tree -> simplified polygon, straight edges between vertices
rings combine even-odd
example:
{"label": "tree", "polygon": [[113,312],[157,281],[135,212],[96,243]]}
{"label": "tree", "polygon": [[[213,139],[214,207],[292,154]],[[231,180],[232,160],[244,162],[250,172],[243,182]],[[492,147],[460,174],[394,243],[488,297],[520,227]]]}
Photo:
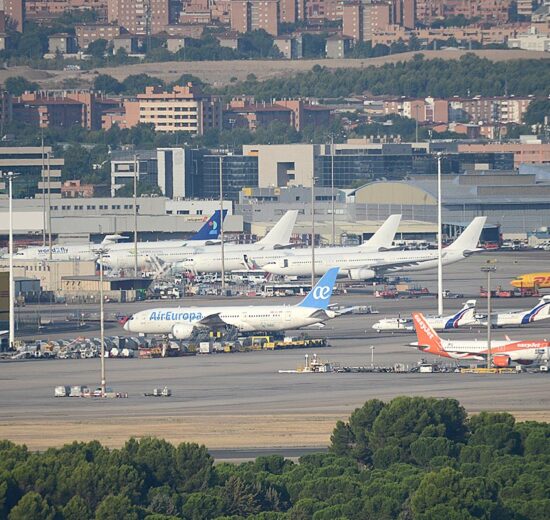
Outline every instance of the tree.
{"label": "tree", "polygon": [[138,514],[127,497],[119,495],[110,495],[103,500],[96,509],[95,520],[138,520]]}
{"label": "tree", "polygon": [[106,53],[108,46],[108,41],[104,39],[99,39],[94,41],[93,41],[88,45],[87,52],[95,58],[98,59],[103,59]]}
{"label": "tree", "polygon": [[164,82],[159,78],[150,76],[142,73],[143,74],[130,75],[125,78],[122,83],[122,89],[125,94],[133,95],[144,92],[146,87],[151,86],[159,86],[164,87]]}
{"label": "tree", "polygon": [[[541,124],[545,123],[545,118],[550,119],[550,100],[546,99],[542,100],[533,100],[529,105],[523,117],[524,124],[530,125]],[[547,124],[550,124],[549,120]]]}
{"label": "tree", "polygon": [[111,76],[104,74],[100,74],[95,78],[94,83],[94,89],[105,93],[118,94],[122,92],[123,88],[120,82]]}
{"label": "tree", "polygon": [[71,498],[71,499],[63,508],[63,520],[80,520],[90,518],[94,515],[92,515],[88,506],[84,500],[80,496],[76,495]]}
{"label": "tree", "polygon": [[53,520],[55,515],[53,508],[51,508],[45,499],[39,494],[35,492],[29,492],[21,498],[21,499],[8,515],[8,520]]}
{"label": "tree", "polygon": [[27,79],[21,76],[15,76],[5,79],[4,87],[10,94],[14,96],[18,96],[22,95],[25,91],[33,92],[39,90],[39,86],[37,83],[28,81]]}
{"label": "tree", "polygon": [[237,476],[233,475],[227,481],[222,491],[223,508],[225,513],[231,515],[247,516],[259,512],[260,508],[257,502],[257,496],[253,489]]}
{"label": "tree", "polygon": [[180,443],[176,449],[175,456],[175,472],[178,483],[177,487],[180,491],[185,492],[199,491],[207,488],[213,476],[213,460],[205,446],[200,446],[193,443]]}
{"label": "tree", "polygon": [[90,153],[87,149],[78,144],[69,146],[64,152],[63,156],[64,158],[64,165],[62,171],[62,180],[75,179],[81,179],[91,173],[92,169],[92,163]]}

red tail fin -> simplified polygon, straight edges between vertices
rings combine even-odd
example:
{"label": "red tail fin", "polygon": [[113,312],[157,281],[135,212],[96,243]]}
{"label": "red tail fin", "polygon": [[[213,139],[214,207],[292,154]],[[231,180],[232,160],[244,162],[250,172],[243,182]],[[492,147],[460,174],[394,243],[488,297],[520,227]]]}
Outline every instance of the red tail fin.
{"label": "red tail fin", "polygon": [[423,351],[434,354],[441,355],[446,355],[445,351],[442,347],[441,339],[438,335],[428,323],[422,313],[413,313],[412,315],[413,321],[417,336],[419,347],[424,347]]}

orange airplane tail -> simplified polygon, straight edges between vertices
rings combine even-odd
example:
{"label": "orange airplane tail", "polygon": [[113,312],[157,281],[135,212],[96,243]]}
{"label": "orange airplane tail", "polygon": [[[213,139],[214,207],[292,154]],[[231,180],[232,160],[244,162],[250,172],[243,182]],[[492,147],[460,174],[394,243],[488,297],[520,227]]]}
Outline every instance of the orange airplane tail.
{"label": "orange airplane tail", "polygon": [[437,355],[448,357],[447,353],[442,346],[442,342],[439,336],[428,323],[422,313],[413,313],[412,316],[415,329],[418,341],[418,346],[423,347],[422,351]]}

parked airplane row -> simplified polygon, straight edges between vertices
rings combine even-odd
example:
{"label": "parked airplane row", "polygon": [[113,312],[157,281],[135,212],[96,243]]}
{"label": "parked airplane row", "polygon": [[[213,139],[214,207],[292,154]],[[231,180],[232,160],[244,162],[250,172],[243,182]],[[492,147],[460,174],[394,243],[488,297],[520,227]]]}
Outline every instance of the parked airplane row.
{"label": "parked airplane row", "polygon": [[[83,244],[53,245],[51,249],[51,256],[53,260],[95,260],[99,257],[97,250],[101,248],[107,251],[105,258],[111,255],[126,259],[129,265],[123,267],[133,267],[134,263],[133,257],[134,249],[134,242],[117,242],[117,240],[125,238],[119,235],[107,235],[100,245],[90,242]],[[185,249],[194,250],[194,248],[209,246],[220,243],[219,238],[222,218],[220,210],[216,210],[212,216],[205,222],[198,232],[188,239],[184,240],[168,240],[153,242],[138,242],[138,254],[146,255],[146,251],[165,251]],[[18,250],[13,256],[19,260],[47,260],[50,256],[50,246],[34,246]],[[225,218],[227,211],[224,209],[223,218]],[[105,265],[110,265],[106,260]]]}
{"label": "parked airplane row", "polygon": [[[417,271],[433,268],[437,265],[437,250],[410,251],[394,250],[392,246],[402,215],[391,215],[371,238],[360,246],[317,248],[315,260],[315,274],[320,277],[334,267],[339,267],[339,274],[354,280],[365,280],[402,270]],[[312,258],[310,249],[292,249],[290,240],[298,212],[294,210],[287,212],[264,238],[253,244],[224,244],[224,263],[226,272],[247,269],[261,269],[272,274],[294,276],[309,276],[312,271]],[[142,269],[151,264],[158,266],[171,266],[174,272],[187,271],[213,273],[222,272],[221,248],[218,241],[221,222],[220,214],[218,210],[196,235],[185,241],[177,240],[157,242],[139,242],[137,265]],[[487,217],[477,217],[452,244],[445,248],[442,255],[444,265],[455,263],[467,257],[478,249],[479,238]],[[134,243],[115,243],[112,237],[106,237],[102,245],[107,251],[103,256],[104,266],[113,269],[132,268],[135,264]],[[52,254],[53,259],[97,259],[97,246],[89,243],[82,245],[53,246]],[[16,253],[17,259],[48,259],[50,252],[49,247],[26,248]]]}
{"label": "parked airplane row", "polygon": [[[540,299],[538,303],[529,310],[523,310],[492,313],[491,319],[492,327],[517,326],[527,325],[542,320],[550,318],[550,295],[546,295]],[[428,316],[424,318],[429,325],[435,330],[450,330],[465,326],[487,326],[487,315],[481,315],[476,312],[476,300],[468,300],[458,312],[454,314],[442,317],[436,316]],[[414,322],[412,318],[398,316],[393,318],[384,318],[373,324],[372,328],[378,332],[386,331],[395,332],[405,332],[414,331]]]}

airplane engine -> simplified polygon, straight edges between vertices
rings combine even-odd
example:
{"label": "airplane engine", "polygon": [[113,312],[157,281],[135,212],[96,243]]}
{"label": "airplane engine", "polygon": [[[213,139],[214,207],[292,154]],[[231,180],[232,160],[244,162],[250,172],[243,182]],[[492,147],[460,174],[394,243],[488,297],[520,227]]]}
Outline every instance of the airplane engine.
{"label": "airplane engine", "polygon": [[173,326],[172,331],[172,336],[176,339],[180,339],[182,340],[190,338],[193,332],[194,326],[190,324],[185,323],[181,323]]}
{"label": "airplane engine", "polygon": [[348,271],[349,278],[353,280],[366,280],[371,279],[376,277],[376,272],[371,269],[362,268],[358,269],[352,269]]}
{"label": "airplane engine", "polygon": [[492,360],[495,367],[502,368],[509,367],[511,363],[511,360],[509,356],[505,355],[495,355],[497,356],[493,356]]}

